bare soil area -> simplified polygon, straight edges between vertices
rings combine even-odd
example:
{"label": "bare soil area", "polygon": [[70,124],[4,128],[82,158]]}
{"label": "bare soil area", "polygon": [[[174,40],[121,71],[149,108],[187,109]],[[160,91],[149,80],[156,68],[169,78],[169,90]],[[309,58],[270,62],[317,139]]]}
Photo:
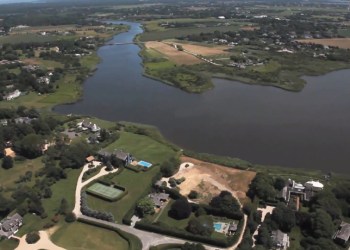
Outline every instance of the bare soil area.
{"label": "bare soil area", "polygon": [[175,43],[181,45],[184,49],[193,53],[204,56],[211,56],[224,54],[228,54],[230,52],[224,51],[229,47],[220,45],[213,47],[202,46],[198,45],[190,44],[179,43],[177,42]]}
{"label": "bare soil area", "polygon": [[162,54],[166,57],[171,61],[179,65],[189,65],[201,63],[202,61],[196,57],[187,53],[178,50],[172,46],[168,44],[161,42],[154,41],[150,41],[145,43],[146,48],[155,50]]}
{"label": "bare soil area", "polygon": [[328,46],[332,46],[341,48],[346,49],[350,49],[350,38],[333,38],[331,39],[307,39],[297,40],[297,42],[304,43],[310,43],[324,45]]}
{"label": "bare soil area", "polygon": [[188,157],[181,157],[181,162],[189,162],[194,164],[193,167],[179,171],[173,178],[177,178],[186,177],[185,181],[179,185],[180,191],[182,195],[188,195],[192,189],[202,194],[198,201],[203,202],[209,202],[211,198],[217,195],[224,190],[233,191],[243,204],[247,198],[245,193],[248,191],[249,185],[256,174],[255,172],[236,169],[223,166],[202,161]]}

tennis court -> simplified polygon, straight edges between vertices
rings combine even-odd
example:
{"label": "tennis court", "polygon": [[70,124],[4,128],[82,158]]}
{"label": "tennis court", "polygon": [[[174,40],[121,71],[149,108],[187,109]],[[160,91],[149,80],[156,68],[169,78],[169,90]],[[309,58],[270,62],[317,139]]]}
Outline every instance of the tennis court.
{"label": "tennis court", "polygon": [[113,200],[121,196],[124,191],[115,187],[108,186],[100,183],[95,183],[87,189],[87,192],[94,195],[99,196],[106,199]]}

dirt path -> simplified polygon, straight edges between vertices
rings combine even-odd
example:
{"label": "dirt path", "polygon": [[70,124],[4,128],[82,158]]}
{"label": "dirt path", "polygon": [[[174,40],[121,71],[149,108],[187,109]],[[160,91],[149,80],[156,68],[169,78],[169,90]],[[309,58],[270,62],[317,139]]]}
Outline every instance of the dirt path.
{"label": "dirt path", "polygon": [[[267,206],[264,208],[259,208],[256,210],[261,211],[262,211],[262,215],[261,219],[262,223],[264,221],[266,216],[268,213],[272,214],[272,213],[275,208],[276,207],[271,206]],[[253,247],[255,246],[255,238],[258,234],[258,231],[261,225],[260,223],[257,228],[253,234],[252,233]]]}
{"label": "dirt path", "polygon": [[18,250],[38,250],[42,249],[57,250],[65,250],[65,249],[58,246],[53,243],[50,239],[49,234],[45,231],[39,231],[40,236],[40,240],[34,244],[28,244],[25,239],[26,237],[26,235],[25,235],[21,238],[16,238],[20,240],[19,246],[15,249]]}

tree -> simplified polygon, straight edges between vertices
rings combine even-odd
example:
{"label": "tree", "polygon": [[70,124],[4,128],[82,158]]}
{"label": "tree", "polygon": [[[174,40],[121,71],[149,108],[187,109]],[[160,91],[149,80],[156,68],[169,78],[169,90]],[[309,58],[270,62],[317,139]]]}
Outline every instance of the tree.
{"label": "tree", "polygon": [[34,232],[28,233],[26,236],[26,242],[29,244],[33,244],[37,242],[40,238],[39,232],[35,231]]}
{"label": "tree", "polygon": [[16,150],[20,152],[22,155],[31,159],[35,158],[41,155],[44,142],[43,138],[39,135],[34,134],[30,134],[26,136],[16,144],[15,143]]}
{"label": "tree", "polygon": [[274,199],[276,195],[276,191],[273,185],[274,181],[272,177],[264,173],[257,173],[257,174],[250,185],[249,189],[248,194],[249,197],[254,198],[255,195],[264,200]]}
{"label": "tree", "polygon": [[237,200],[233,197],[231,193],[227,191],[222,191],[219,195],[213,198],[210,203],[210,206],[221,209],[222,211],[230,213],[231,212],[241,211],[240,210],[240,206]]}
{"label": "tree", "polygon": [[280,204],[273,210],[271,219],[276,222],[279,227],[279,229],[285,232],[290,232],[293,227],[294,227],[296,223],[296,219],[294,211],[282,204]]}
{"label": "tree", "polygon": [[312,216],[311,221],[311,225],[312,235],[316,238],[331,238],[335,230],[332,220],[331,216],[326,212],[324,210],[318,209]]}
{"label": "tree", "polygon": [[262,245],[266,248],[269,249],[272,247],[272,242],[270,234],[268,229],[266,225],[264,224],[262,224],[259,228],[256,242],[257,244]]}
{"label": "tree", "polygon": [[61,201],[60,206],[58,210],[58,214],[60,214],[64,215],[68,213],[69,206],[68,202],[64,197]]}
{"label": "tree", "polygon": [[72,212],[70,212],[66,214],[65,219],[66,222],[71,223],[76,221],[76,215]]}
{"label": "tree", "polygon": [[202,244],[198,243],[192,243],[186,242],[182,247],[181,245],[181,250],[205,250],[205,248]]}
{"label": "tree", "polygon": [[205,236],[209,237],[213,232],[214,231],[213,220],[211,216],[200,216],[190,220],[187,227],[187,231],[188,231],[194,234],[199,235]]}
{"label": "tree", "polygon": [[180,162],[178,158],[172,157],[172,158],[164,162],[161,166],[161,172],[164,177],[170,177],[175,174],[178,170],[180,165]]}
{"label": "tree", "polygon": [[5,156],[2,161],[2,166],[4,169],[8,169],[12,168],[14,164],[13,165],[13,161],[12,157],[8,156]]}
{"label": "tree", "polygon": [[136,208],[137,212],[139,213],[141,217],[144,217],[145,215],[154,214],[155,212],[154,207],[155,205],[153,201],[150,197],[144,197],[137,203]]}
{"label": "tree", "polygon": [[280,190],[281,190],[286,186],[286,182],[283,178],[279,177],[277,177],[274,182],[274,185],[275,189]]}
{"label": "tree", "polygon": [[178,220],[184,219],[189,217],[192,211],[191,206],[186,198],[181,198],[179,199],[178,199],[172,204],[171,209],[169,212],[169,216],[170,216]]}
{"label": "tree", "polygon": [[192,189],[188,195],[189,200],[190,199],[194,199],[198,198],[199,195],[197,191],[193,190]]}
{"label": "tree", "polygon": [[66,168],[72,168],[76,169],[82,167],[85,163],[85,161],[86,157],[92,153],[91,147],[86,143],[82,142],[79,142],[66,146],[62,153],[60,164],[61,167]]}

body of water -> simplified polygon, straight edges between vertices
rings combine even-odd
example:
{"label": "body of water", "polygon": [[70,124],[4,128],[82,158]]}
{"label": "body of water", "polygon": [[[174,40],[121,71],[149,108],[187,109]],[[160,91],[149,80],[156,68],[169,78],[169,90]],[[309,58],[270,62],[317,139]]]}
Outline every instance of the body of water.
{"label": "body of water", "polygon": [[[305,77],[308,84],[301,93],[288,92],[277,88],[247,84],[219,79],[214,80],[215,88],[203,94],[190,94],[143,76],[142,60],[138,55],[140,48],[135,44],[116,46],[102,46],[97,53],[102,59],[95,74],[85,81],[82,100],[74,104],[57,106],[54,110],[60,113],[68,113],[89,115],[113,121],[127,121],[150,124],[158,127],[166,138],[182,147],[196,151],[242,158],[253,163],[319,169],[326,171],[347,172],[350,159],[350,112],[350,70],[344,70],[317,77]],[[128,23],[131,27],[129,32],[120,34],[114,37],[113,42],[121,43],[132,41],[135,36],[143,31],[138,23]]]}

